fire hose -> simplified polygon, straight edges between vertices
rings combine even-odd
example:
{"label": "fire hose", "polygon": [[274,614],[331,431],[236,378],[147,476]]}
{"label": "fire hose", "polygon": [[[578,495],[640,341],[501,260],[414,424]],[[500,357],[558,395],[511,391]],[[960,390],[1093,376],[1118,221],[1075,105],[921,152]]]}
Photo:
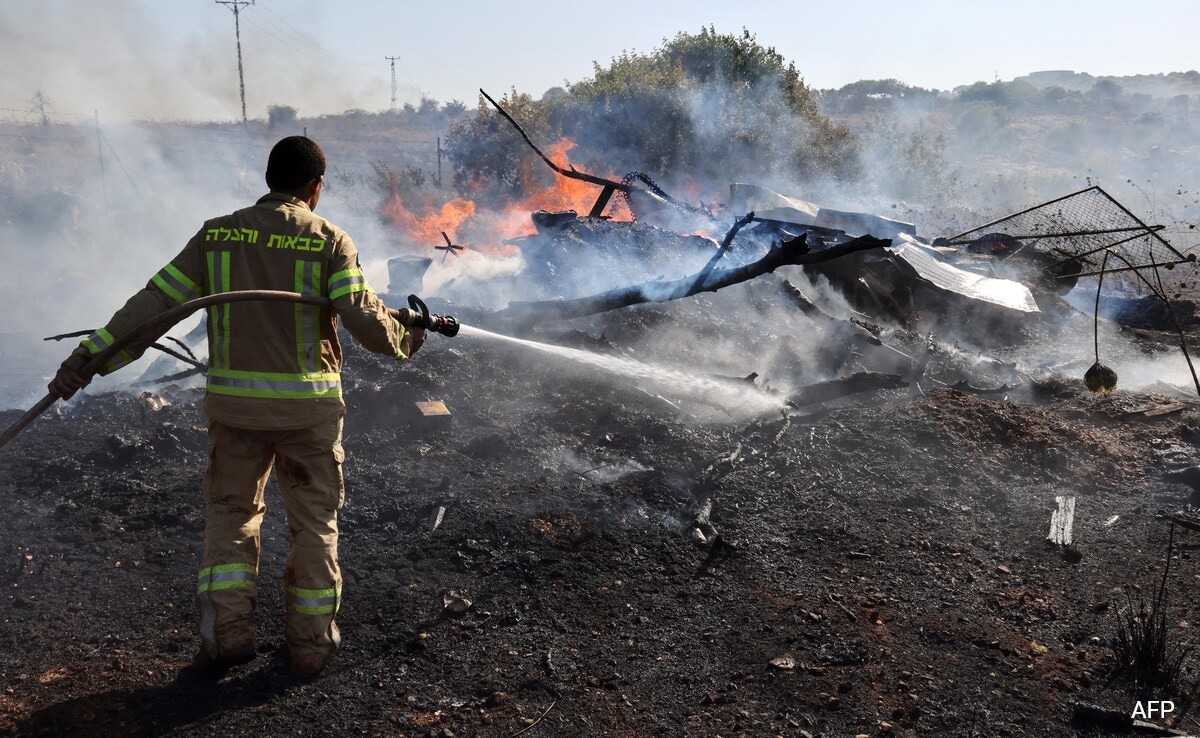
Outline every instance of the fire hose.
{"label": "fire hose", "polygon": [[[221,293],[197,298],[167,310],[113,341],[110,345],[91,358],[77,373],[88,381],[112,358],[129,344],[139,340],[156,338],[177,323],[198,310],[220,304],[251,301],[267,301],[290,302],[328,307],[332,304],[328,298],[292,292],[268,290],[248,290]],[[415,295],[409,295],[409,307],[396,310],[396,317],[405,327],[421,328],[450,337],[457,335],[460,325],[455,317],[431,314],[423,301]],[[61,397],[52,390],[0,436],[0,447],[4,446],[57,401]]]}

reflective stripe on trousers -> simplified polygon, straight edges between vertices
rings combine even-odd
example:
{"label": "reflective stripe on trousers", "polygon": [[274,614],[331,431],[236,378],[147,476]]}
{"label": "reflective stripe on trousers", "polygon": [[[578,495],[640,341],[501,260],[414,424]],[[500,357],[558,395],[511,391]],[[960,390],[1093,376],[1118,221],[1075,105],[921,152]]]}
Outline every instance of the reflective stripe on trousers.
{"label": "reflective stripe on trousers", "polygon": [[198,594],[203,594],[207,592],[226,589],[244,587],[256,588],[256,571],[254,566],[248,564],[235,563],[210,566],[200,570],[198,577]]}
{"label": "reflective stripe on trousers", "polygon": [[340,607],[340,592],[339,588],[312,589],[296,587],[288,587],[288,606],[297,613],[308,615],[335,615]]}
{"label": "reflective stripe on trousers", "polygon": [[198,576],[197,598],[200,612],[199,633],[202,642],[211,657],[216,658],[221,655],[217,634],[217,606],[213,599],[213,593],[229,590],[248,590],[247,594],[253,599],[256,595],[256,566],[239,562],[209,566],[201,569]]}

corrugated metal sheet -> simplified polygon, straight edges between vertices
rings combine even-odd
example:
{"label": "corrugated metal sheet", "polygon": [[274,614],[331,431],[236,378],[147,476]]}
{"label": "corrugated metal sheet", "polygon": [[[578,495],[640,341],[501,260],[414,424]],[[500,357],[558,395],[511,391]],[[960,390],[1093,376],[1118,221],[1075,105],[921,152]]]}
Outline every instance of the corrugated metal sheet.
{"label": "corrugated metal sheet", "polygon": [[901,234],[916,235],[916,229],[913,224],[882,217],[874,214],[834,210],[795,198],[785,196],[763,187],[742,183],[730,184],[730,197],[727,212],[739,214],[754,212],[757,218],[841,231],[852,236],[870,235],[880,238],[895,238]]}
{"label": "corrugated metal sheet", "polygon": [[1040,312],[1029,289],[1019,282],[984,276],[958,268],[943,260],[940,252],[902,236],[899,244],[887,249],[913,268],[918,276],[937,287],[969,298],[986,302],[1022,312]]}

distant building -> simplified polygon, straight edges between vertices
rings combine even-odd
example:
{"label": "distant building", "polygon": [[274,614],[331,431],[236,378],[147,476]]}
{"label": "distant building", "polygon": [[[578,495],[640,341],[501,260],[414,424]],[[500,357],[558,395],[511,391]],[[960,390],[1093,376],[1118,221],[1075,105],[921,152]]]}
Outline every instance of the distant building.
{"label": "distant building", "polygon": [[1025,77],[1021,78],[1038,87],[1048,87],[1057,86],[1069,89],[1084,91],[1091,88],[1096,79],[1091,75],[1086,73],[1078,73],[1071,70],[1045,70],[1032,72]]}

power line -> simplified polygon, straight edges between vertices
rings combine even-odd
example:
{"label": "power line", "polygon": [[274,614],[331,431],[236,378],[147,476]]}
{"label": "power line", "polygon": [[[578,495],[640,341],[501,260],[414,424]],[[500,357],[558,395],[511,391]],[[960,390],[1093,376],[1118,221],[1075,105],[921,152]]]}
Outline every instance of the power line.
{"label": "power line", "polygon": [[216,3],[225,5],[231,9],[234,15],[235,21],[235,33],[237,45],[237,52],[240,96],[243,120],[243,124],[248,123],[246,108],[243,69],[240,39],[240,27],[239,14],[242,7],[250,5],[254,5],[255,0],[215,0]]}
{"label": "power line", "polygon": [[385,56],[385,58],[391,62],[391,111],[395,113],[397,98],[397,85],[395,61],[401,57],[397,56]]}

